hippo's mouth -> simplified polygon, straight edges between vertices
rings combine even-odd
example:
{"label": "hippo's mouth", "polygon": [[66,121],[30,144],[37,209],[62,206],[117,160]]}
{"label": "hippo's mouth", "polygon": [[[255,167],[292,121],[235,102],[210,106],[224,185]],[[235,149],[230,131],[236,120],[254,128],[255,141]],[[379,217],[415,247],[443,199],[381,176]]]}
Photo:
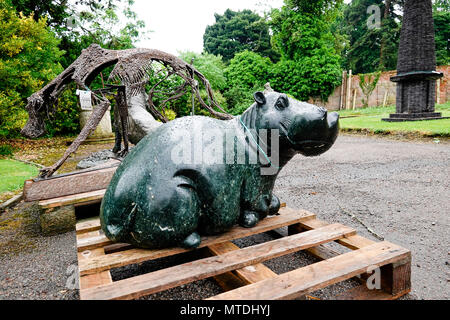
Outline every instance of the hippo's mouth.
{"label": "hippo's mouth", "polygon": [[328,142],[324,141],[316,141],[310,140],[304,141],[297,143],[295,143],[288,137],[289,142],[292,144],[293,149],[302,154],[306,156],[314,156],[319,155],[325,152],[330,149],[333,144],[333,143]]}
{"label": "hippo's mouth", "polygon": [[322,154],[330,149],[333,145],[335,140],[335,135],[331,141],[319,140],[305,140],[297,142],[293,141],[290,137],[288,133],[288,129],[281,123],[281,132],[286,138],[289,143],[291,148],[305,156],[309,157],[313,156],[317,156]]}

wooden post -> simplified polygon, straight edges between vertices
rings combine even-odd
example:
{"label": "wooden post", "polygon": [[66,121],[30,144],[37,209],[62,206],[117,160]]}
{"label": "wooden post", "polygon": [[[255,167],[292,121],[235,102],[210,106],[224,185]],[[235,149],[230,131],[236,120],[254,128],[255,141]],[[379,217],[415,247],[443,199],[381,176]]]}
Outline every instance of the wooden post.
{"label": "wooden post", "polygon": [[437,80],[437,84],[436,88],[437,86],[436,103],[439,104],[440,104],[440,90],[441,92],[440,88],[441,80],[439,79]]}
{"label": "wooden post", "polygon": [[351,71],[350,69],[347,83],[347,87],[346,104],[345,108],[347,111],[350,107],[351,100],[351,96],[352,78],[352,69]]}
{"label": "wooden post", "polygon": [[386,89],[383,101],[383,108],[386,106],[388,94],[388,88],[386,88]]}
{"label": "wooden post", "polygon": [[355,87],[354,91],[353,100],[352,110],[355,110],[356,108],[356,102],[357,90]]}
{"label": "wooden post", "polygon": [[345,87],[346,83],[347,71],[344,70],[342,76],[342,80],[340,96],[339,109],[340,110],[342,110],[344,108],[345,94]]}

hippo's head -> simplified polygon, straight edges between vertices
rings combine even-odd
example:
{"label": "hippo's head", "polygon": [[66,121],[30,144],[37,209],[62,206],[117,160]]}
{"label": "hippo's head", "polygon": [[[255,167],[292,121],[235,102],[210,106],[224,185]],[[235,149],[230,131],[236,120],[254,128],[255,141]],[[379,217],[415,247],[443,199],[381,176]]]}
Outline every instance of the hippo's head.
{"label": "hippo's head", "polygon": [[256,110],[254,117],[254,128],[258,129],[278,129],[280,134],[280,145],[281,149],[292,149],[305,156],[317,156],[327,151],[334,143],[337,137],[339,129],[339,115],[336,113],[328,113],[325,108],[319,107],[290,98],[285,94],[274,92],[267,93],[257,92],[254,96],[256,103],[253,109],[253,114]]}

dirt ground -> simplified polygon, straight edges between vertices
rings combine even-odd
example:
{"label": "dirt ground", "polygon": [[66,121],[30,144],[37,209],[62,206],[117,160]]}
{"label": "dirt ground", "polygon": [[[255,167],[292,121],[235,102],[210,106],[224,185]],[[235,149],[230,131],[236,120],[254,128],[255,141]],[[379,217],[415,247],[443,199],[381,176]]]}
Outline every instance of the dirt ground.
{"label": "dirt ground", "polygon": [[[413,257],[412,272],[413,291],[406,299],[450,299],[449,283],[450,279],[449,259],[450,221],[450,142],[446,141],[402,141],[385,138],[350,135],[342,135],[330,151],[318,158],[296,157],[283,169],[276,184],[275,193],[292,208],[302,208],[317,214],[318,218],[331,222],[346,224],[358,230],[359,234],[375,240],[385,239],[410,249]],[[0,299],[78,299],[78,293],[72,286],[77,262],[74,232],[52,237],[41,237],[38,222],[29,204],[22,204],[0,216]],[[214,281],[208,279],[148,297],[152,299],[200,299],[220,293],[220,289]],[[193,259],[188,255],[175,259],[171,258],[115,270],[111,273],[115,280]],[[315,261],[302,252],[266,262],[276,273],[282,273]],[[347,287],[354,285],[351,280],[346,283],[313,293],[316,298],[327,299]],[[235,242],[241,247],[272,239],[269,235],[262,235]],[[93,149],[106,146],[90,147],[78,154],[71,162],[80,159]]]}

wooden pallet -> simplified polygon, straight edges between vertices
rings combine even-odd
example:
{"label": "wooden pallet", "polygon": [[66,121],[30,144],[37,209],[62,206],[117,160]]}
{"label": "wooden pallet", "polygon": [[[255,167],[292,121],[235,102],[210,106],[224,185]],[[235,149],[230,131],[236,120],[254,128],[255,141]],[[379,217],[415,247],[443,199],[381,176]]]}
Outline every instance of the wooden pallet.
{"label": "wooden pallet", "polygon": [[[209,299],[229,300],[292,299],[301,298],[314,291],[359,275],[364,275],[375,266],[380,268],[382,290],[368,290],[365,283],[340,295],[335,299],[395,299],[410,292],[411,286],[411,254],[409,250],[388,242],[375,242],[357,235],[355,229],[339,224],[328,224],[317,219],[315,215],[307,211],[282,208],[279,216],[270,217],[262,221],[252,229],[237,227],[222,235],[203,238],[201,248],[208,251],[211,256],[188,263],[117,281],[112,280],[110,270],[116,268],[183,253],[188,251],[181,248],[175,248],[160,250],[147,250],[137,249],[125,244],[112,244],[101,232],[98,218],[77,223],[77,240],[80,281],[80,296],[82,300],[134,299],[200,280],[213,277],[227,292]],[[261,263],[268,260],[296,252],[304,250],[323,260],[317,263],[280,275],[277,274]],[[289,236],[241,249],[230,241],[289,226]],[[325,245],[330,242],[335,242],[353,251],[341,254]]]}

